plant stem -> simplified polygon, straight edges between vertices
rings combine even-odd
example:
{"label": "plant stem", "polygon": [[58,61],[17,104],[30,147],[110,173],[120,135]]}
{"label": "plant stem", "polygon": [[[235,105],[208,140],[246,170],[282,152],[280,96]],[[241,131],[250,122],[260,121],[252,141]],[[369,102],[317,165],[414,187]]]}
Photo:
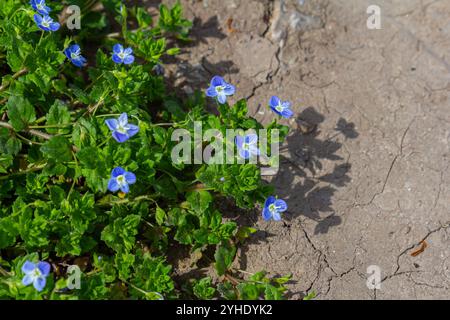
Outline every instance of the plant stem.
{"label": "plant stem", "polygon": [[[55,136],[50,135],[40,131],[33,129],[26,129],[22,131],[32,135],[40,138],[45,140],[49,140]],[[6,122],[2,121],[0,121],[0,127],[3,127],[14,131],[14,129],[12,125]],[[76,146],[72,146],[72,150],[75,152],[77,152],[79,151],[77,147]]]}
{"label": "plant stem", "polygon": [[0,274],[7,277],[11,276],[12,275],[1,267],[0,268]]}
{"label": "plant stem", "polygon": [[0,180],[6,180],[12,178],[10,177],[18,176],[42,170],[46,165],[47,164],[42,164],[44,165],[41,165],[29,168],[25,170],[9,174],[9,175],[0,176]]}
{"label": "plant stem", "polygon": [[74,125],[72,124],[68,124],[64,125],[52,125],[36,126],[29,126],[30,129],[38,129],[55,128],[64,128]]}
{"label": "plant stem", "polygon": [[27,73],[28,71],[28,69],[26,68],[24,68],[20,70],[13,75],[11,81],[8,82],[0,86],[0,92],[4,91],[7,87],[8,88],[11,83],[18,78],[23,75]]}

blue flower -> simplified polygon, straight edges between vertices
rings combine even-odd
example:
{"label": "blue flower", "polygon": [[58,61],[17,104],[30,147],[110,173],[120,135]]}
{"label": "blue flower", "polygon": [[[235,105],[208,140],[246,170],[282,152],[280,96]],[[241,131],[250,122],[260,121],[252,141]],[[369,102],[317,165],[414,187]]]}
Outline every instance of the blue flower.
{"label": "blue flower", "polygon": [[240,156],[245,159],[249,159],[250,157],[259,155],[260,151],[257,146],[258,144],[258,136],[255,134],[249,134],[245,136],[239,136],[241,135],[236,136],[236,143],[239,153]]}
{"label": "blue flower", "polygon": [[69,60],[76,66],[79,67],[83,67],[87,61],[81,54],[81,51],[79,45],[75,44],[64,50],[64,53]]}
{"label": "blue flower", "polygon": [[112,134],[113,137],[117,142],[122,143],[128,140],[139,132],[139,127],[128,123],[128,117],[126,113],[124,113],[117,119],[109,119],[105,120],[106,124],[113,133]]}
{"label": "blue flower", "polygon": [[39,292],[43,290],[46,284],[46,278],[50,272],[50,264],[46,262],[39,262],[36,264],[31,262],[27,260],[22,267],[22,271],[25,275],[22,280],[22,284],[26,286],[33,284],[34,288]]}
{"label": "blue flower", "polygon": [[133,50],[132,48],[128,48],[124,49],[124,47],[120,44],[116,44],[113,48],[113,53],[112,60],[117,64],[121,64],[123,63],[128,65],[134,62],[135,58],[133,55]]}
{"label": "blue flower", "polygon": [[289,101],[282,102],[277,96],[273,96],[270,101],[270,108],[276,113],[281,116],[285,118],[289,118],[293,116],[294,114],[292,110],[290,109],[291,105]]}
{"label": "blue flower", "polygon": [[119,167],[113,169],[108,185],[108,189],[112,192],[116,192],[119,190],[124,193],[128,193],[130,190],[128,185],[132,184],[136,183],[136,177],[133,173],[129,172],[126,172],[123,168]]}
{"label": "blue flower", "polygon": [[47,6],[46,5],[45,0],[31,0],[30,3],[30,4],[33,8],[35,10],[39,13],[43,15],[47,15],[51,12],[51,8],[50,8]]}
{"label": "blue flower", "polygon": [[48,31],[56,31],[60,28],[60,24],[56,22],[53,22],[53,20],[50,16],[46,15],[42,16],[38,14],[34,14],[34,19],[37,25],[41,30]]}
{"label": "blue flower", "polygon": [[227,96],[232,96],[235,92],[235,87],[232,85],[226,82],[223,78],[219,76],[215,76],[211,81],[211,86],[207,89],[206,94],[209,97],[217,97],[219,102],[222,104],[226,104]]}
{"label": "blue flower", "polygon": [[262,214],[265,221],[269,221],[272,219],[276,221],[281,221],[281,217],[280,213],[284,212],[288,209],[286,202],[282,200],[278,199],[278,201],[275,197],[271,196],[266,200]]}

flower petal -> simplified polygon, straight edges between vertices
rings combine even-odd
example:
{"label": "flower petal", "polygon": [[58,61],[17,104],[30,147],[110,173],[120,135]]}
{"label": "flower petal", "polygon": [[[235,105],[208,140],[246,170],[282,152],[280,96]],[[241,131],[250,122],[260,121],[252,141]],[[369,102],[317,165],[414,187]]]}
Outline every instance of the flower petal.
{"label": "flower petal", "polygon": [[226,84],[225,80],[222,77],[218,76],[214,76],[211,81],[211,86],[217,87],[218,86],[222,86]]}
{"label": "flower petal", "polygon": [[286,109],[282,111],[281,114],[284,118],[291,118],[294,114],[294,112],[293,111],[289,109]]}
{"label": "flower petal", "polygon": [[280,100],[277,96],[272,96],[272,98],[270,100],[270,107],[274,108],[279,105],[281,101]]}
{"label": "flower petal", "polygon": [[78,59],[76,59],[72,60],[72,62],[75,66],[80,67],[80,68],[84,66],[86,62],[86,59],[85,58],[80,56]]}
{"label": "flower petal", "polygon": [[266,201],[264,207],[267,208],[272,204],[275,203],[276,199],[274,196],[270,196]]}
{"label": "flower petal", "polygon": [[125,57],[124,60],[124,64],[128,65],[133,63],[135,61],[135,57],[133,55],[129,55]]}
{"label": "flower petal", "polygon": [[252,145],[249,148],[249,150],[250,154],[254,156],[258,156],[260,155],[260,151],[256,146]]}
{"label": "flower petal", "polygon": [[135,174],[131,172],[126,172],[124,175],[127,183],[129,184],[133,184],[136,183],[136,179],[137,181]]}
{"label": "flower petal", "polygon": [[46,284],[46,278],[44,277],[39,277],[34,280],[33,285],[36,290],[40,292],[41,291],[43,290]]}
{"label": "flower petal", "polygon": [[37,14],[34,15],[34,20],[38,26],[41,24],[43,19],[41,15]]}
{"label": "flower petal", "polygon": [[128,129],[127,132],[129,137],[131,138],[132,137],[138,133],[139,131],[139,126],[133,125],[134,124],[129,124],[127,125]]}
{"label": "flower petal", "polygon": [[50,7],[46,6],[44,6],[44,8],[41,13],[43,13],[48,14],[52,11]]}
{"label": "flower petal", "polygon": [[124,193],[129,193],[130,189],[128,183],[124,183],[126,184],[123,184],[120,186],[120,190]]}
{"label": "flower petal", "polygon": [[286,101],[282,103],[283,110],[284,109],[290,109],[291,105],[292,104],[288,101]]}
{"label": "flower petal", "polygon": [[246,135],[244,140],[246,144],[254,145],[258,143],[258,138],[257,134],[250,134]]}
{"label": "flower petal", "polygon": [[51,268],[50,264],[44,261],[42,261],[37,264],[37,267],[40,271],[43,276],[48,276],[48,275],[50,272]]}
{"label": "flower petal", "polygon": [[127,141],[130,137],[126,134],[123,134],[116,131],[114,131],[112,135],[115,140],[119,143],[123,143]]}
{"label": "flower petal", "polygon": [[109,119],[105,120],[105,122],[106,124],[110,130],[115,131],[117,129],[119,122],[115,119]]}
{"label": "flower petal", "polygon": [[275,206],[278,212],[285,212],[288,208],[288,207],[285,201],[280,199],[275,201]]}
{"label": "flower petal", "polygon": [[117,54],[113,54],[112,58],[113,62],[117,63],[115,64],[119,64],[123,63],[123,61]]}
{"label": "flower petal", "polygon": [[125,127],[128,123],[128,117],[127,113],[122,113],[118,119],[119,124],[123,127]]}
{"label": "flower petal", "polygon": [[227,84],[224,89],[224,93],[229,96],[235,94],[235,87],[232,85],[231,84]]}
{"label": "flower petal", "polygon": [[71,60],[71,53],[70,48],[66,48],[63,52],[64,52],[65,56],[70,60]]}
{"label": "flower petal", "polygon": [[275,212],[274,211],[273,216],[274,221],[280,221],[282,220],[281,216],[279,212]]}
{"label": "flower petal", "polygon": [[127,47],[124,51],[125,54],[127,55],[131,55],[133,52],[133,50],[130,46],[128,49]]}
{"label": "flower petal", "polygon": [[30,285],[33,281],[33,277],[30,275],[25,275],[22,280],[22,284],[26,286]]}
{"label": "flower petal", "polygon": [[265,221],[270,221],[272,217],[272,213],[267,209],[269,208],[264,208],[262,214],[263,217]]}
{"label": "flower petal", "polygon": [[208,88],[206,92],[206,96],[211,97],[216,97],[218,94],[215,87],[213,86],[212,86]]}
{"label": "flower petal", "polygon": [[51,24],[50,22],[50,29],[51,31],[55,31],[59,30],[60,26],[60,24],[56,22],[52,22]]}
{"label": "flower petal", "polygon": [[111,177],[116,178],[119,176],[124,175],[126,172],[126,170],[121,167],[117,167],[112,170]]}
{"label": "flower petal", "polygon": [[239,150],[239,154],[242,158],[247,160],[248,159],[249,159],[251,155],[249,151],[248,150],[240,149]]}
{"label": "flower petal", "polygon": [[23,265],[21,269],[24,274],[28,274],[32,272],[33,272],[36,267],[37,266],[33,263],[27,260]]}
{"label": "flower petal", "polygon": [[81,50],[80,46],[78,44],[74,44],[73,46],[72,44],[69,48],[71,52],[75,53],[79,53]]}
{"label": "flower petal", "polygon": [[113,52],[117,54],[121,53],[123,50],[123,46],[120,44],[115,44],[113,47]]}
{"label": "flower petal", "polygon": [[237,145],[238,149],[242,149],[242,148],[244,141],[244,137],[240,135],[239,135],[235,137],[236,147]]}
{"label": "flower petal", "polygon": [[108,190],[112,192],[117,192],[120,188],[119,184],[117,182],[116,178],[111,178],[108,183]]}
{"label": "flower petal", "polygon": [[222,93],[218,94],[218,99],[219,103],[224,104],[226,103],[227,99],[227,97],[224,92],[220,92]]}

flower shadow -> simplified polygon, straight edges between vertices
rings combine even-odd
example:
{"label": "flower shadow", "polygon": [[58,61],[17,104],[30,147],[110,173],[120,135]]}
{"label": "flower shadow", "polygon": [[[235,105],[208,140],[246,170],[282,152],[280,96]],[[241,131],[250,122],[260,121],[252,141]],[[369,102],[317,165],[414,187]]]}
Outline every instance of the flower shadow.
{"label": "flower shadow", "polygon": [[284,218],[289,222],[300,216],[316,221],[315,234],[324,234],[334,227],[341,224],[342,219],[333,207],[333,198],[338,189],[346,186],[350,181],[351,164],[341,154],[346,152],[340,152],[343,146],[339,138],[350,139],[355,139],[360,135],[356,132],[354,123],[349,123],[341,117],[336,125],[337,134],[323,140],[318,129],[325,118],[313,108],[307,108],[296,119],[300,127],[307,125],[313,129],[307,133],[302,130],[298,130],[287,138],[286,148],[282,148],[280,152],[280,169],[278,173],[273,179],[272,183],[276,186],[277,195],[287,201],[289,209]]}

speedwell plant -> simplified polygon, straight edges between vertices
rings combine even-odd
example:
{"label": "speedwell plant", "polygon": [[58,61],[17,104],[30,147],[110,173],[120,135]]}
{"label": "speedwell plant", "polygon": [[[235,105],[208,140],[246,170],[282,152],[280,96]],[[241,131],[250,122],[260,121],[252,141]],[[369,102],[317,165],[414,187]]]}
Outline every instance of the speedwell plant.
{"label": "speedwell plant", "polygon": [[[215,129],[224,133],[228,129],[259,130],[265,127],[247,115],[246,100],[228,104],[239,89],[218,76],[189,99],[180,99],[165,90],[162,61],[164,56],[178,54],[176,43],[189,41],[188,32],[192,24],[184,18],[179,3],[171,8],[161,5],[157,22],[141,7],[126,8],[119,0],[35,1],[3,0],[0,9],[0,71],[2,78],[0,91],[0,299],[168,299],[187,298],[210,299],[282,299],[288,277],[269,278],[264,271],[248,276],[233,267],[237,246],[257,230],[224,219],[218,205],[226,199],[234,205],[228,207],[252,208],[259,206],[264,219],[279,221],[287,207],[285,202],[275,197],[272,187],[262,182],[259,166],[251,163],[214,165],[173,163],[170,154],[176,143],[170,139],[174,130],[183,129],[194,132],[194,122],[201,122],[204,129]],[[209,277],[185,281],[177,280],[171,265],[178,260],[180,250],[192,256],[192,266],[213,265],[216,271]],[[259,154],[257,134],[236,138],[236,155],[246,159]],[[72,32],[67,28],[65,7],[77,4],[81,9],[81,30]],[[293,116],[289,104],[275,97],[267,105],[274,110],[273,118]],[[80,287],[69,286],[70,270],[75,265],[81,272]],[[264,129],[281,131],[280,138],[286,137],[288,128],[274,121]],[[206,112],[206,97],[218,107],[218,116]]]}

